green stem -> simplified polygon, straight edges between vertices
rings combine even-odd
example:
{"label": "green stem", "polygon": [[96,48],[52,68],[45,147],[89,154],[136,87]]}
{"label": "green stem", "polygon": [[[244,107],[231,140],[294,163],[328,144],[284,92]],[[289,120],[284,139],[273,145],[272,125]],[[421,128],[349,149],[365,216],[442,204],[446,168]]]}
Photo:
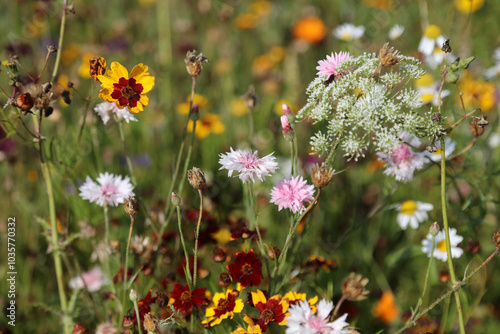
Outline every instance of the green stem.
{"label": "green stem", "polygon": [[[120,319],[120,330],[123,323],[123,319],[125,307],[126,296],[128,287],[127,286],[127,282],[128,276],[127,278],[128,270],[128,263],[129,255],[130,243],[133,229],[134,221],[134,216],[130,214],[130,226],[126,249],[125,258],[124,274],[123,279],[123,286],[122,307],[122,313]],[[139,329],[140,331],[140,327],[139,320],[140,322],[139,316],[137,316],[137,320],[139,325]],[[136,306],[137,304],[136,300],[133,305]]]}
{"label": "green stem", "polygon": [[181,194],[185,183],[186,181],[187,172],[190,161],[192,150],[194,143],[195,137],[195,133],[196,125],[197,121],[195,120],[194,119],[193,124],[191,138],[190,143],[187,154],[186,159],[184,163],[183,175],[182,176],[181,181],[179,184],[178,194]]}
{"label": "green stem", "polygon": [[200,201],[199,215],[196,229],[195,238],[194,260],[193,279],[192,288],[193,290],[196,286],[197,272],[197,259],[198,245],[199,233],[201,222],[202,215],[203,201],[203,194],[201,189],[198,189]]}
{"label": "green stem", "polygon": [[294,176],[296,175],[295,159],[294,148],[294,143],[293,143],[295,139],[293,139],[293,140],[289,142],[290,147],[291,161],[291,175]]}
{"label": "green stem", "polygon": [[56,58],[52,75],[50,83],[53,84],[57,75],[57,73],[61,57],[62,51],[63,40],[65,29],[66,14],[67,0],[63,0],[63,7],[61,24],[60,29],[59,39]]}
{"label": "green stem", "polygon": [[253,149],[253,145],[254,129],[254,118],[253,116],[254,108],[250,108],[249,113],[249,137],[248,139],[250,148]]}
{"label": "green stem", "polygon": [[135,187],[137,185],[136,180],[134,173],[133,167],[131,161],[129,154],[127,152],[123,127],[123,122],[119,120],[118,125],[119,131],[122,144],[123,152],[126,158],[128,168],[130,173],[132,183]]}
{"label": "green stem", "polygon": [[134,303],[134,307],[136,315],[137,321],[137,326],[139,334],[142,334],[142,327],[140,321],[139,307],[138,306],[137,300],[136,300],[132,303]]}
{"label": "green stem", "polygon": [[249,207],[250,215],[249,220],[250,218],[256,231],[258,236],[258,245],[261,252],[262,256],[266,256],[263,245],[263,241],[261,236],[260,229],[258,225],[257,210],[255,205],[254,198],[252,183],[247,181],[247,187],[249,199]]}
{"label": "green stem", "polygon": [[[447,214],[446,193],[446,172],[445,143],[445,139],[443,136],[440,141],[441,143],[441,199],[442,209],[443,223],[445,235],[448,267],[450,272],[450,277],[453,284],[456,282],[456,277],[453,265],[452,259],[450,239],[449,232],[449,227]],[[462,309],[459,294],[458,292],[455,292],[455,298],[457,307],[457,311],[459,320],[460,332],[461,334],[465,334],[465,328]]]}
{"label": "green stem", "polygon": [[180,207],[176,205],[178,224],[178,226],[180,237],[181,242],[185,256],[186,262],[186,276],[188,284],[191,285],[192,282],[190,269],[188,252],[186,247],[181,224],[181,218]]}

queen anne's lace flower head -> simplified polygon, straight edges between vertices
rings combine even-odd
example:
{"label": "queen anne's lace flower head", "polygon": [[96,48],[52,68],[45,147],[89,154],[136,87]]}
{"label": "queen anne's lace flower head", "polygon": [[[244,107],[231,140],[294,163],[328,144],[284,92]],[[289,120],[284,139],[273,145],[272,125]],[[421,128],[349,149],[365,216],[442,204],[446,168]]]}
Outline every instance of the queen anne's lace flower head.
{"label": "queen anne's lace flower head", "polygon": [[239,177],[243,183],[247,182],[249,180],[255,183],[255,177],[262,181],[268,176],[276,171],[278,164],[275,157],[271,154],[270,154],[260,159],[257,155],[257,151],[253,152],[240,150],[233,150],[231,146],[230,152],[224,154],[220,154],[220,158],[219,163],[223,166],[219,169],[228,169],[228,176],[232,176],[233,172],[239,173]]}
{"label": "queen anne's lace flower head", "polygon": [[313,200],[314,188],[312,185],[308,185],[306,181],[300,176],[292,177],[289,179],[285,179],[277,183],[271,192],[271,202],[279,206],[279,210],[286,208],[290,210],[294,213],[301,212],[305,210],[303,202],[307,202]]}
{"label": "queen anne's lace flower head", "polygon": [[85,182],[85,183],[80,186],[80,197],[87,200],[100,206],[116,206],[124,202],[125,198],[130,196],[134,196],[133,187],[128,176],[122,178],[122,176],[116,176],[107,172],[103,173],[100,173],[96,184],[88,175]]}

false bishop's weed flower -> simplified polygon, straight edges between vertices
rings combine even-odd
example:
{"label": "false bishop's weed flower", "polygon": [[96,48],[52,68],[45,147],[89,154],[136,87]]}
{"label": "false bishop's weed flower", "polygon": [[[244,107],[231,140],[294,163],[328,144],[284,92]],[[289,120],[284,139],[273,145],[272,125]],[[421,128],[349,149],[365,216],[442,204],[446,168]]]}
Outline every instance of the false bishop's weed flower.
{"label": "false bishop's weed flower", "polygon": [[181,312],[185,314],[191,314],[193,309],[198,310],[205,304],[205,292],[206,288],[197,288],[191,291],[187,283],[184,287],[184,285],[176,283],[174,283],[174,288],[170,294],[170,302],[174,307],[176,311]]}
{"label": "false bishop's weed flower", "polygon": [[397,218],[398,223],[402,229],[407,230],[405,229],[409,226],[414,229],[417,229],[420,223],[424,222],[429,217],[427,212],[433,210],[433,205],[429,203],[425,203],[411,200],[408,200],[400,204],[395,205],[395,209],[399,211]]}
{"label": "false bishop's weed flower", "polygon": [[[429,258],[432,254],[434,258],[438,259],[446,263],[448,257],[447,252],[447,248],[444,230],[438,232],[434,239],[435,243],[434,252],[432,253],[432,235],[429,233],[426,237],[422,242],[422,251],[428,255]],[[463,253],[463,249],[460,248],[459,245],[463,240],[462,236],[457,235],[457,230],[454,228],[450,228],[449,231],[450,240],[451,254],[452,258],[460,258]]]}
{"label": "false bishop's weed flower", "polygon": [[259,317],[256,322],[264,332],[269,324],[269,323],[273,322],[279,325],[283,325],[287,323],[286,316],[286,312],[289,306],[286,300],[282,296],[278,295],[273,296],[267,299],[266,296],[261,290],[257,290],[257,292],[252,292],[252,303],[257,309],[260,313]]}
{"label": "false bishop's weed flower", "polygon": [[260,159],[257,155],[257,151],[253,152],[240,150],[233,150],[231,146],[230,152],[224,154],[220,154],[220,158],[219,163],[223,166],[219,169],[228,169],[228,176],[232,176],[233,172],[239,173],[239,177],[244,184],[249,180],[255,183],[255,177],[262,181],[268,176],[276,171],[278,164],[275,157],[271,154],[270,154]]}
{"label": "false bishop's weed flower", "polygon": [[234,262],[226,266],[234,282],[240,283],[242,288],[250,286],[256,286],[260,285],[261,280],[263,277],[261,269],[262,265],[261,261],[259,260],[258,255],[253,252],[253,249],[248,252],[238,252],[235,257]]}
{"label": "false bishop's weed flower", "polygon": [[97,105],[94,110],[101,118],[104,124],[107,124],[113,114],[115,116],[117,121],[125,120],[128,124],[131,121],[137,122],[138,121],[130,111],[128,107],[120,108],[114,103],[108,102],[105,101]]}
{"label": "false bishop's weed flower", "polygon": [[145,110],[143,107],[149,105],[149,99],[145,94],[151,91],[155,84],[155,77],[150,75],[148,71],[148,66],[141,63],[135,66],[129,74],[126,68],[117,62],[113,62],[105,75],[97,75],[102,87],[99,95],[102,99],[108,102],[114,102],[120,108],[128,107],[132,113],[139,113]]}
{"label": "false bishop's weed flower", "polygon": [[329,322],[330,314],[334,308],[333,302],[322,299],[317,306],[317,312],[313,312],[309,304],[305,301],[301,301],[297,304],[290,307],[289,312],[290,315],[287,318],[287,334],[307,334],[311,333],[330,334],[349,334],[351,330],[345,329],[349,325],[345,320],[347,317],[347,313],[332,322]]}
{"label": "false bishop's weed flower", "polygon": [[294,213],[301,212],[305,210],[304,202],[308,202],[314,199],[314,186],[310,185],[300,176],[291,177],[280,181],[275,185],[271,192],[271,198],[270,202],[278,205],[279,211],[284,208],[288,209]]}
{"label": "false bishop's weed flower", "polygon": [[79,187],[80,193],[80,197],[100,206],[116,206],[123,203],[128,196],[134,196],[133,187],[128,176],[123,177],[121,176],[116,176],[107,172],[103,173],[100,173],[97,179],[97,183],[87,176],[85,183]]}

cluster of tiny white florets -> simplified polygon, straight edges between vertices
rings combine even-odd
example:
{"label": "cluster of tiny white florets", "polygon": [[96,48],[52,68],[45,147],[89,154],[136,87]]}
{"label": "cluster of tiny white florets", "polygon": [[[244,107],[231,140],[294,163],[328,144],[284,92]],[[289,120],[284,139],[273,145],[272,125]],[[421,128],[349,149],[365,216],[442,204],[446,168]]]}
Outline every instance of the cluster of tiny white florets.
{"label": "cluster of tiny white florets", "polygon": [[299,118],[310,118],[314,123],[327,122],[326,128],[315,133],[311,138],[311,144],[315,153],[322,154],[329,152],[336,140],[341,137],[340,147],[345,151],[345,156],[356,160],[360,157],[364,157],[366,150],[371,147],[379,152],[389,152],[400,144],[400,134],[405,133],[414,135],[418,137],[431,136],[437,136],[442,129],[440,124],[431,120],[431,111],[416,110],[422,106],[421,94],[407,84],[420,77],[425,73],[420,67],[420,62],[413,57],[401,56],[399,64],[387,70],[383,69],[380,73],[376,75],[380,62],[376,54],[366,53],[360,56],[343,61],[336,67],[342,75],[336,76],[334,80],[327,80],[327,75],[319,75],[309,85],[306,92],[308,96],[307,104],[299,111]]}

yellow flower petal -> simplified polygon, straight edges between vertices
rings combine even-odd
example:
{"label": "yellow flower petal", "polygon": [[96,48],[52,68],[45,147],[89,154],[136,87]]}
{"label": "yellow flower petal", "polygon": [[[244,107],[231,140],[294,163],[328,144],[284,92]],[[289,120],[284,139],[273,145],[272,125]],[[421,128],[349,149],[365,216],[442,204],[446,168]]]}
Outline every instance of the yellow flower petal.
{"label": "yellow flower petal", "polygon": [[235,302],[235,306],[233,312],[235,313],[239,313],[243,310],[244,306],[244,304],[242,300],[243,299],[237,299]]}
{"label": "yellow flower petal", "polygon": [[130,78],[134,78],[137,80],[139,80],[142,76],[146,76],[149,75],[148,70],[148,66],[142,63],[140,63],[133,68],[130,74]]}
{"label": "yellow flower petal", "polygon": [[105,101],[110,102],[112,102],[116,100],[111,97],[112,90],[111,92],[108,88],[103,88],[99,93],[99,97]]}
{"label": "yellow flower petal", "polygon": [[114,87],[113,84],[118,81],[116,81],[109,77],[104,75],[98,75],[97,77],[98,79],[101,83],[101,87],[103,88],[107,88],[113,90]]}
{"label": "yellow flower petal", "polygon": [[147,106],[149,103],[149,97],[148,97],[145,95],[141,95],[139,102],[144,106]]}
{"label": "yellow flower petal", "polygon": [[127,69],[124,66],[117,62],[112,62],[110,66],[110,70],[108,71],[108,75],[114,82],[118,82],[119,79],[123,77],[123,78],[127,79],[129,78]]}
{"label": "yellow flower petal", "polygon": [[257,290],[257,292],[252,292],[252,301],[254,305],[256,305],[260,302],[265,303],[267,302],[266,298],[264,294],[261,290]]}
{"label": "yellow flower petal", "polygon": [[153,88],[155,84],[155,77],[150,75],[143,75],[145,76],[141,76],[138,80],[136,77],[137,83],[140,83],[143,87],[143,91],[140,93],[143,94],[150,92]]}

